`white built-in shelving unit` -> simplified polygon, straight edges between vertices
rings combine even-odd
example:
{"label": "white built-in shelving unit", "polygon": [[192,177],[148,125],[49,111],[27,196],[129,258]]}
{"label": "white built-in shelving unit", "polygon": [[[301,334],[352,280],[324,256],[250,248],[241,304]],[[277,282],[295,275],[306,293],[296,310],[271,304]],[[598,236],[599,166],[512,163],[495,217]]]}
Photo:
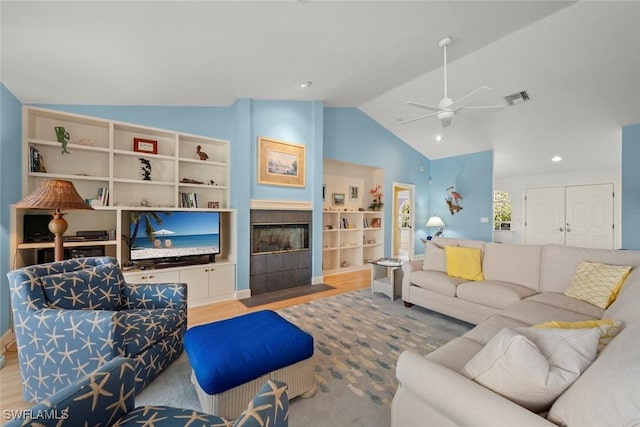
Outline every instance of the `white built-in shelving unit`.
{"label": "white built-in shelving unit", "polygon": [[[229,208],[230,167],[229,141],[181,133],[168,130],[27,106],[23,110],[23,195],[29,194],[46,179],[71,180],[81,196],[87,200],[98,199],[100,189],[108,189],[109,200],[102,205],[94,205],[94,211],[69,211],[65,217],[70,225],[66,235],[72,235],[81,230],[111,230],[112,240],[101,241],[65,242],[65,247],[104,246],[105,254],[116,257],[122,264],[128,262],[128,249],[122,235],[127,235],[129,210],[192,210],[221,212],[221,232],[225,237],[216,263],[198,266],[186,266],[158,270],[153,274],[133,270],[126,273],[125,277],[138,281],[146,281],[152,275],[157,278],[190,279],[189,304],[194,305],[233,298],[235,291],[235,211]],[[53,242],[23,243],[24,214],[41,212],[12,208],[12,229],[11,238],[12,268],[36,263],[38,250],[53,247]],[[69,135],[67,147],[69,154],[62,154],[62,143],[58,142],[55,127],[63,127]],[[154,141],[155,149],[143,152],[135,150],[134,138]],[[151,169],[151,180],[143,180],[140,158],[150,161]],[[198,208],[184,205],[182,193],[186,193],[198,201]],[[31,163],[34,150],[38,152],[45,170],[41,170]],[[209,158],[202,161],[196,151],[198,146]],[[224,285],[216,285],[217,279],[224,279]]]}

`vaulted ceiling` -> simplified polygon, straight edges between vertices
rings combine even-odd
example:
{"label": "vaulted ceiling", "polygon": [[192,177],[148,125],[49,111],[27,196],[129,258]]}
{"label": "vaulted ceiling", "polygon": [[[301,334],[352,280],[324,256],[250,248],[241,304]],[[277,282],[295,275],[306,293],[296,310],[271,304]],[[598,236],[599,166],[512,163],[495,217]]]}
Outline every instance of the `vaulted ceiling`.
{"label": "vaulted ceiling", "polygon": [[[115,1],[111,2],[7,1],[0,3],[1,34],[0,80],[24,103],[118,105],[229,106],[236,98],[303,100],[323,100],[327,106],[357,107],[426,156],[433,159],[494,148],[496,177],[620,167],[620,127],[640,122],[640,59],[639,2],[491,1],[290,1]],[[437,120],[429,119],[400,126],[397,121],[423,114],[403,101],[436,104],[443,96],[442,50],[437,45],[438,40],[449,35],[455,38],[448,51],[448,95],[454,99],[484,84],[494,88],[468,100],[469,105],[503,102],[503,96],[526,89],[532,101],[496,111],[467,110],[454,118],[452,126],[443,130]],[[551,163],[551,155],[563,155],[563,162]],[[304,90],[297,85],[308,80],[313,84]]]}

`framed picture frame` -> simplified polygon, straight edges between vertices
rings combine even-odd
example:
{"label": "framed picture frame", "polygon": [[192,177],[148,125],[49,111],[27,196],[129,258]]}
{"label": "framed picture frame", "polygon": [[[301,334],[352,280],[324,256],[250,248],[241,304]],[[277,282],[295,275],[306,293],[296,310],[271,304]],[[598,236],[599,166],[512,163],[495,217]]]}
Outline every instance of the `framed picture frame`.
{"label": "framed picture frame", "polygon": [[380,228],[381,226],[381,218],[379,217],[375,217],[374,219],[373,217],[370,224],[371,228]]}
{"label": "framed picture frame", "polygon": [[298,187],[305,187],[305,146],[288,142],[262,137],[258,137],[258,184]]}
{"label": "framed picture frame", "polygon": [[133,138],[133,151],[150,154],[158,154],[158,149],[157,140],[146,139],[142,138]]}
{"label": "framed picture frame", "polygon": [[350,185],[348,186],[349,196],[349,200],[352,201],[356,201],[360,200],[360,186]]}
{"label": "framed picture frame", "polygon": [[322,195],[322,200],[325,201],[326,197],[326,184],[323,184]]}
{"label": "framed picture frame", "polygon": [[333,204],[339,206],[344,205],[345,201],[345,194],[343,193],[334,193],[332,194],[333,198]]}

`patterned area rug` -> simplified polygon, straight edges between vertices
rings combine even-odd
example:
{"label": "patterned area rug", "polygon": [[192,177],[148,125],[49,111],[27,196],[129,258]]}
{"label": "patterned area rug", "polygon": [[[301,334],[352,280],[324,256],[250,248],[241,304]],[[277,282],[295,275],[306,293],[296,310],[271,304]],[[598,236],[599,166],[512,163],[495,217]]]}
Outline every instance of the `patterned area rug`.
{"label": "patterned area rug", "polygon": [[[290,403],[290,427],[335,426],[339,427],[372,426],[390,426],[390,404],[397,387],[395,376],[395,364],[400,353],[406,349],[411,349],[421,354],[427,354],[470,329],[472,325],[417,307],[405,308],[399,298],[393,303],[389,298],[379,295],[372,296],[369,290],[360,290],[291,307],[278,311],[281,315],[313,335],[315,340],[316,376],[319,386],[318,393],[310,399],[295,398]],[[201,409],[195,391],[190,381],[190,366],[184,353],[174,364],[163,373],[137,397],[136,404],[161,404],[196,409]]]}

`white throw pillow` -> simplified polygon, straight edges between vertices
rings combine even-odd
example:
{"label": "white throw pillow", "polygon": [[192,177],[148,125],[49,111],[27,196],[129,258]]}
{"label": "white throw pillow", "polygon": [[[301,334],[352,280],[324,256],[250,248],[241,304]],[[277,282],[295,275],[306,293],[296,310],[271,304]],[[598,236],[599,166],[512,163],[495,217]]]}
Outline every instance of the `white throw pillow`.
{"label": "white throw pillow", "polygon": [[429,271],[434,271],[447,272],[447,260],[445,250],[443,247],[440,247],[430,241],[427,241],[425,247],[425,252],[423,260],[422,270]]}
{"label": "white throw pillow", "polygon": [[580,375],[595,360],[600,334],[599,328],[587,329],[559,329],[505,328],[493,337],[465,366],[461,371],[463,375],[526,408],[535,412],[545,411]]}

